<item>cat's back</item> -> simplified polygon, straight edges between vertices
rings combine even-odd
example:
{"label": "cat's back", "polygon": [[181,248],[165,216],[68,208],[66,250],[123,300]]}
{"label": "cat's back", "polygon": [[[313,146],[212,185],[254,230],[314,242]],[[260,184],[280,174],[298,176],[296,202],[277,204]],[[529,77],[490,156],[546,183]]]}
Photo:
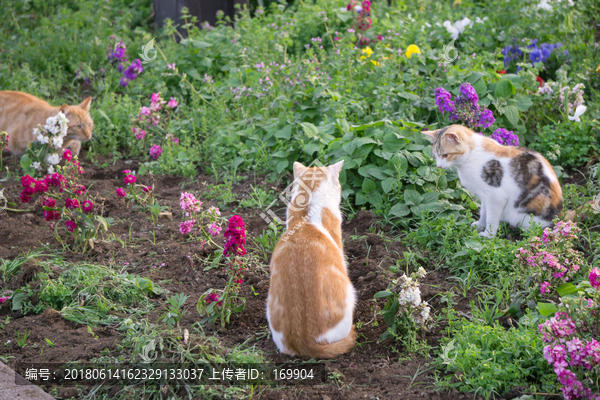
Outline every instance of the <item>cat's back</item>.
{"label": "cat's back", "polygon": [[0,91],[0,131],[5,131],[10,135],[10,139],[8,148],[13,152],[20,153],[33,141],[33,129],[39,124],[43,124],[47,118],[53,111],[53,107],[45,101],[27,93],[15,91]]}

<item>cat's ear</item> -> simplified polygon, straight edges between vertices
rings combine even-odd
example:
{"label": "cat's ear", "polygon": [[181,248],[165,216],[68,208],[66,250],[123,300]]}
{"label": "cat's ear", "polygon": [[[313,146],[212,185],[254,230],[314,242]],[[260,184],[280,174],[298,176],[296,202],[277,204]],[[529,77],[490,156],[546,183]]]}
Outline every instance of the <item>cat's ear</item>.
{"label": "cat's ear", "polygon": [[89,96],[78,106],[81,108],[86,112],[89,112],[92,99],[92,98],[93,97]]}
{"label": "cat's ear", "polygon": [[293,166],[294,178],[296,178],[300,177],[306,168],[305,166],[298,162],[294,162]]}
{"label": "cat's ear", "polygon": [[335,180],[338,180],[339,179],[339,175],[343,166],[344,161],[343,160],[335,164],[329,166],[328,168],[331,175]]}
{"label": "cat's ear", "polygon": [[428,140],[432,143],[434,142],[436,134],[437,131],[421,131],[422,134],[425,135]]}
{"label": "cat's ear", "polygon": [[444,135],[445,140],[447,143],[456,145],[457,144],[460,142],[460,138],[459,137],[456,133],[452,132],[449,132]]}
{"label": "cat's ear", "polygon": [[70,114],[70,108],[67,104],[63,104],[60,108],[60,110],[65,116],[69,114]]}

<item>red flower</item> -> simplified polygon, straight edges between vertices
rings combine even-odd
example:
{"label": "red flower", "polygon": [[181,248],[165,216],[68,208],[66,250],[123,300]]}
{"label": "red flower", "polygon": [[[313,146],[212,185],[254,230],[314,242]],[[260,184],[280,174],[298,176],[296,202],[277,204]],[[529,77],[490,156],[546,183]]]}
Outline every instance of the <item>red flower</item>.
{"label": "red flower", "polygon": [[538,75],[536,79],[539,84],[539,87],[542,87],[545,81],[540,77]]}
{"label": "red flower", "polygon": [[79,202],[78,200],[74,198],[74,199],[67,198],[65,201],[65,207],[69,209],[75,209],[79,207]]}
{"label": "red flower", "polygon": [[75,188],[74,191],[75,194],[78,195],[84,194],[86,191],[86,190],[85,186],[81,185],[77,185],[79,186]]}
{"label": "red flower", "polygon": [[144,192],[148,193],[152,191],[152,188],[147,186],[144,186],[143,189]]}
{"label": "red flower", "polygon": [[[49,221],[55,219],[59,219],[60,217],[60,213],[54,210],[44,210],[43,214],[46,221]],[[47,198],[42,203],[44,207],[47,207],[52,208],[56,206],[56,201],[52,198]]]}
{"label": "red flower", "polygon": [[224,249],[223,255],[227,256],[234,255],[242,255],[246,254],[246,249],[242,246],[244,246],[246,237],[245,232],[245,225],[241,216],[235,215],[229,219],[229,224],[227,229],[224,234],[226,241]]}
{"label": "red flower", "polygon": [[85,200],[82,204],[82,207],[85,212],[88,212],[92,210],[93,208],[93,202],[89,200]]}
{"label": "red flower", "polygon": [[385,38],[381,35],[377,35],[377,39],[380,41],[383,41],[384,39]]}
{"label": "red flower", "polygon": [[507,73],[506,70],[499,70],[501,71],[496,71],[497,73],[503,75]]}
{"label": "red flower", "polygon": [[126,197],[126,192],[121,188],[117,188],[116,191],[117,196],[122,197]]}

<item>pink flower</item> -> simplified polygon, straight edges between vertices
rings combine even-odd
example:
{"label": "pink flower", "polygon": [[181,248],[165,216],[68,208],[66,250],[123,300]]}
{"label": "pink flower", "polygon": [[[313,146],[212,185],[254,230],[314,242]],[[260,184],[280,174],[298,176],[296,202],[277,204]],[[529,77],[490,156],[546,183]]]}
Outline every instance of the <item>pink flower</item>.
{"label": "pink flower", "polygon": [[131,174],[132,171],[130,170],[123,170],[122,172],[127,175]]}
{"label": "pink flower", "polygon": [[174,63],[172,64],[167,64],[168,69],[170,69],[175,70],[175,66],[176,64]]}
{"label": "pink flower", "polygon": [[82,207],[85,212],[88,212],[92,210],[93,208],[93,202],[89,200],[85,200],[82,204]]}
{"label": "pink flower", "polygon": [[65,221],[65,226],[66,224],[67,229],[69,232],[73,232],[77,227],[77,223],[73,220],[69,220],[71,221]]}
{"label": "pink flower", "polygon": [[590,272],[588,278],[590,283],[593,288],[598,289],[600,288],[600,270],[596,267],[594,267]]}
{"label": "pink flower", "polygon": [[67,161],[70,161],[72,158],[72,154],[70,150],[71,149],[65,149],[63,153],[63,154],[62,158]]}
{"label": "pink flower", "polygon": [[211,293],[205,297],[205,302],[208,304],[210,304],[214,302],[218,302],[220,297],[219,296],[219,295],[215,293]]}
{"label": "pink flower", "polygon": [[222,229],[220,226],[216,225],[216,223],[213,223],[208,226],[208,231],[213,237],[219,235]]}
{"label": "pink flower", "polygon": [[146,131],[142,129],[138,131],[136,135],[135,134],[136,139],[141,140],[145,138],[146,132]]}
{"label": "pink flower", "polygon": [[185,193],[181,193],[180,200],[180,204],[181,208],[185,211],[199,212],[203,203],[196,199],[194,195],[190,193],[184,192]]}
{"label": "pink flower", "polygon": [[139,113],[140,116],[150,116],[152,113],[152,111],[147,107],[142,107]]}
{"label": "pink flower", "polygon": [[78,186],[74,188],[74,193],[77,195],[81,195],[85,193],[86,191],[86,190],[85,186],[81,185],[78,185]]}
{"label": "pink flower", "polygon": [[194,220],[192,219],[193,220],[188,220],[181,223],[180,226],[180,233],[183,235],[187,234],[191,232],[194,224]]}
{"label": "pink flower", "polygon": [[142,192],[149,193],[152,191],[152,188],[147,186],[144,186],[142,190],[144,191]]}
{"label": "pink flower", "polygon": [[178,104],[176,99],[172,97],[171,98],[169,102],[168,101],[168,106],[172,108],[176,108]]}
{"label": "pink flower", "polygon": [[67,198],[65,201],[65,207],[69,209],[75,209],[79,207],[79,202],[77,199],[73,199]]}
{"label": "pink flower", "polygon": [[544,294],[549,293],[550,282],[544,281],[540,286],[540,290],[541,294]]}
{"label": "pink flower", "polygon": [[162,153],[162,148],[158,145],[153,145],[149,153],[151,157],[155,159],[155,160],[159,158]]}
{"label": "pink flower", "polygon": [[0,304],[1,304],[8,300],[10,298],[7,296],[5,297],[0,297]]}
{"label": "pink flower", "polygon": [[117,188],[116,191],[117,196],[122,197],[126,197],[126,192],[121,188]]}
{"label": "pink flower", "polygon": [[133,184],[136,182],[136,179],[135,175],[128,175],[124,178],[124,182],[126,185]]}
{"label": "pink flower", "polygon": [[220,210],[217,208],[213,206],[211,206],[208,210],[209,213],[211,214],[215,214],[216,216],[220,216],[221,214]]}
{"label": "pink flower", "polygon": [[244,246],[246,237],[245,232],[245,225],[243,219],[237,215],[233,215],[229,220],[229,224],[227,229],[224,234],[226,241],[224,249],[223,255],[227,256],[236,255],[242,255],[246,254],[246,249],[242,246]]}

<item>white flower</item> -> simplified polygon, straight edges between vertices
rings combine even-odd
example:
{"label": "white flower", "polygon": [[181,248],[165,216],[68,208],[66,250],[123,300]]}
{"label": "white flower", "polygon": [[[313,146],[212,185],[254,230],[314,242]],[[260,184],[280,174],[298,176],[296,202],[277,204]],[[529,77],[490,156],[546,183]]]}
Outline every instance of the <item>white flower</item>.
{"label": "white flower", "polygon": [[580,116],[584,114],[587,108],[586,106],[580,105],[581,106],[577,106],[574,116],[568,116],[568,119],[572,121],[580,122]]}
{"label": "white flower", "polygon": [[544,83],[544,85],[543,86],[538,88],[538,93],[543,94],[548,94],[550,95],[554,93],[553,89],[552,88],[548,83]]}
{"label": "white flower", "polygon": [[32,166],[35,170],[38,170],[40,168],[41,164],[40,162],[34,162],[33,161]]}
{"label": "white flower", "polygon": [[423,267],[419,267],[418,272],[417,270],[417,275],[420,277],[424,277],[427,273],[427,272]]}
{"label": "white flower", "polygon": [[52,145],[55,149],[59,149],[62,147],[63,141],[63,137],[61,136],[56,137],[52,138]]}
{"label": "white flower", "polygon": [[443,25],[451,35],[452,40],[456,40],[461,33],[463,33],[467,26],[468,27],[474,23],[468,18],[466,17],[461,20],[457,21],[453,24],[448,20],[444,21]]}
{"label": "white flower", "polygon": [[51,165],[55,165],[59,163],[60,159],[59,155],[57,154],[47,154],[45,162]]}
{"label": "white flower", "polygon": [[54,173],[54,169],[52,165],[47,168],[47,172],[48,174],[52,174]]}
{"label": "white flower", "polygon": [[478,23],[483,24],[486,20],[490,19],[487,16],[482,19],[480,17],[476,17],[476,18],[475,22]]}
{"label": "white flower", "polygon": [[356,12],[360,13],[362,11],[362,7],[361,5],[357,5],[354,7]]}
{"label": "white flower", "polygon": [[537,9],[542,9],[550,11],[552,11],[553,7],[548,3],[548,0],[541,0],[539,4],[537,5]]}
{"label": "white flower", "polygon": [[57,121],[60,125],[65,126],[67,125],[69,121],[66,117],[64,113],[61,111],[60,111],[57,116]]}
{"label": "white flower", "polygon": [[40,134],[41,135],[38,135],[37,139],[40,143],[45,144],[49,143],[49,138]]}

